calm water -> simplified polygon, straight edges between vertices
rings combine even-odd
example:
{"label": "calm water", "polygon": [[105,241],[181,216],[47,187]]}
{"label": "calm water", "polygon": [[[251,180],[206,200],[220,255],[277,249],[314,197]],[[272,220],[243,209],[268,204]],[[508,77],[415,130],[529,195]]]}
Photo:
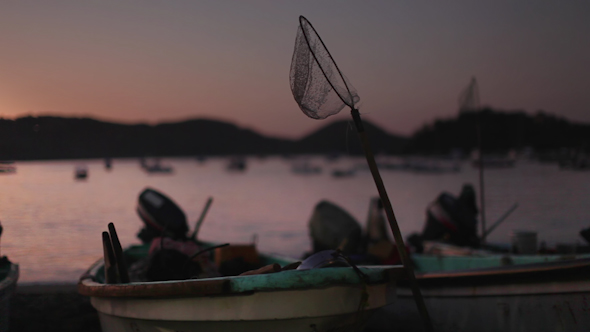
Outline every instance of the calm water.
{"label": "calm water", "polygon": [[[160,190],[177,202],[185,212],[192,229],[208,197],[215,198],[199,234],[200,239],[238,243],[250,242],[256,234],[260,251],[298,257],[310,248],[307,224],[316,203],[322,199],[327,199],[343,207],[364,225],[370,198],[377,194],[369,171],[360,171],[351,178],[332,178],[331,169],[365,164],[362,159],[341,159],[333,163],[317,156],[310,160],[324,169],[323,173],[316,175],[298,175],[291,172],[291,161],[273,157],[265,159],[249,158],[247,172],[237,173],[226,172],[227,159],[218,158],[199,163],[192,159],[164,159],[164,163],[174,166],[175,174],[147,174],[141,170],[137,160],[114,160],[112,171],[105,170],[102,160],[82,161],[17,162],[17,174],[0,174],[0,220],[4,227],[0,252],[21,266],[21,282],[74,282],[96,260],[102,256],[101,232],[107,230],[108,222],[114,222],[123,246],[139,242],[135,236],[143,224],[134,211],[138,195],[146,185]],[[507,242],[511,229],[537,230],[539,239],[549,243],[584,243],[578,232],[583,228],[590,227],[590,172],[561,171],[554,165],[520,162],[515,168],[485,171],[486,211],[488,225],[497,219],[513,204],[518,202],[520,207],[489,238],[495,242]],[[435,175],[396,171],[381,171],[402,232],[406,235],[422,228],[425,217],[425,208],[443,189],[457,195],[463,183],[470,182],[478,187],[478,171],[465,163],[461,172]],[[88,165],[89,175],[87,180],[77,181],[73,178],[75,165]]]}

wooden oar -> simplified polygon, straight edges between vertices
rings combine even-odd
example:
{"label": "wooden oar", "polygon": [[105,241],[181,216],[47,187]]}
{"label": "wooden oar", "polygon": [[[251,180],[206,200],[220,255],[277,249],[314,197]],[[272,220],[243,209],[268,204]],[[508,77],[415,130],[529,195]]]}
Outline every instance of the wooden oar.
{"label": "wooden oar", "polygon": [[121,283],[129,283],[130,281],[126,263],[124,257],[122,249],[114,224],[111,221],[108,225],[109,232],[113,249],[115,260],[116,265],[119,275]]}
{"label": "wooden oar", "polygon": [[202,223],[212,203],[213,199],[213,197],[209,197],[201,214],[195,226],[195,228],[190,238],[191,240],[196,241],[196,237]]}

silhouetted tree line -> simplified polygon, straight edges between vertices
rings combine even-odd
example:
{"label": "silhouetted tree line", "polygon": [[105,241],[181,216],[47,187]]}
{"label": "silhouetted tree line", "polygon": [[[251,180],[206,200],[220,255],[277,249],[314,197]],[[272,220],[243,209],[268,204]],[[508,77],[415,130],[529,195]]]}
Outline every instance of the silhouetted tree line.
{"label": "silhouetted tree line", "polygon": [[583,149],[587,148],[590,142],[590,125],[586,124],[573,123],[561,118],[540,111],[531,116],[522,111],[510,112],[495,111],[489,108],[476,112],[462,112],[456,118],[444,119],[439,119],[417,130],[404,150],[411,153],[442,154],[448,153],[453,149],[460,149],[467,152],[478,148],[480,138],[483,152],[505,152],[511,149],[518,150],[529,147],[538,152],[545,152],[564,148]]}
{"label": "silhouetted tree line", "polygon": [[[155,125],[137,124],[131,125],[105,122],[87,118],[37,117],[24,117],[14,120],[0,119],[0,160],[63,159],[118,157],[224,155],[247,154],[314,154],[325,153],[358,155],[363,153],[357,134],[352,124],[347,121],[333,122],[299,140],[291,140],[263,136],[251,130],[240,128],[232,124],[218,121],[201,119]],[[438,120],[421,128],[409,138],[390,134],[369,122],[364,123],[374,153],[397,154],[424,153],[429,154],[447,153],[458,148],[467,152],[478,147],[478,126],[485,151],[503,151],[513,148],[531,147],[539,151],[567,147],[579,148],[590,142],[590,125],[570,123],[566,120],[540,112],[532,116],[519,112],[497,112],[489,109],[478,112],[465,112],[452,119]]]}

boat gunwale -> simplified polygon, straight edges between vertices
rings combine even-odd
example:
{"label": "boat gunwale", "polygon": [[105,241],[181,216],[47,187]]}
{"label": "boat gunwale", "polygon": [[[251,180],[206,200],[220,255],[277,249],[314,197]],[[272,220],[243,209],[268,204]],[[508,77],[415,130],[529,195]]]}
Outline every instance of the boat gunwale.
{"label": "boat gunwale", "polygon": [[[355,287],[364,283],[372,285],[397,281],[405,278],[405,269],[401,266],[368,266],[359,268],[365,273],[372,271],[372,277],[367,281],[361,281],[351,282],[345,278],[337,279],[325,278],[316,283],[294,275],[297,282],[289,287],[249,287],[234,287],[236,283],[240,284],[240,281],[267,278],[272,278],[281,273],[296,273],[307,272],[296,270],[279,272],[273,274],[242,276],[221,277],[205,279],[193,279],[169,281],[147,282],[134,282],[126,284],[104,284],[93,280],[92,270],[97,271],[101,266],[102,259],[94,264],[82,277],[78,284],[78,291],[81,295],[93,297],[124,298],[156,298],[226,296],[247,295],[259,292],[269,292],[283,290],[317,289],[343,285]],[[349,267],[348,274],[356,274],[353,269]],[[319,274],[323,274],[328,269],[344,269],[340,268],[326,268]]]}
{"label": "boat gunwale", "polygon": [[549,271],[568,269],[573,269],[583,267],[590,267],[590,258],[578,258],[576,259],[566,259],[555,261],[510,265],[506,265],[494,267],[478,268],[455,270],[417,273],[416,275],[423,279],[468,277],[490,275],[497,275],[516,274]]}
{"label": "boat gunwale", "polygon": [[184,297],[225,295],[230,293],[230,280],[187,280],[172,282],[153,282],[120,284],[105,284],[99,283],[88,278],[80,280],[78,284],[78,293],[85,296],[96,297],[119,298],[127,298],[131,297],[144,298],[177,297]]}
{"label": "boat gunwale", "polygon": [[[488,268],[470,269],[451,271],[417,273],[416,276],[418,283],[421,288],[457,287],[461,288],[488,285],[492,285],[527,284],[531,282],[570,282],[587,280],[587,276],[590,271],[590,258],[568,260],[504,266]],[[400,286],[405,287],[407,282],[403,280]]]}

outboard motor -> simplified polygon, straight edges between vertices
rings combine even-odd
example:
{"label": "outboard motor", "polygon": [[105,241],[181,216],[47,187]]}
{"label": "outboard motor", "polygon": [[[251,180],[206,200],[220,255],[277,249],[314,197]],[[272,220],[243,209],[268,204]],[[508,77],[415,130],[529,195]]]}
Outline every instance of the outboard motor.
{"label": "outboard motor", "polygon": [[477,211],[474,194],[471,193],[470,186],[466,184],[460,197],[456,198],[447,193],[440,194],[436,201],[429,205],[427,209],[427,220],[422,235],[422,239],[428,241],[428,240],[443,241],[459,246],[479,247],[479,239],[477,235]]}
{"label": "outboard motor", "polygon": [[313,250],[314,253],[326,250],[333,250],[340,248],[344,254],[349,255],[357,253],[361,243],[362,237],[362,229],[358,222],[347,212],[338,206],[325,200],[318,203],[315,208],[309,223],[309,229],[312,240]]}
{"label": "outboard motor", "polygon": [[188,231],[188,226],[185,214],[171,199],[159,192],[150,188],[145,188],[139,196],[138,203],[136,211],[146,226],[139,232],[138,237],[145,243],[150,243],[154,238],[164,235],[176,239],[185,239]]}

